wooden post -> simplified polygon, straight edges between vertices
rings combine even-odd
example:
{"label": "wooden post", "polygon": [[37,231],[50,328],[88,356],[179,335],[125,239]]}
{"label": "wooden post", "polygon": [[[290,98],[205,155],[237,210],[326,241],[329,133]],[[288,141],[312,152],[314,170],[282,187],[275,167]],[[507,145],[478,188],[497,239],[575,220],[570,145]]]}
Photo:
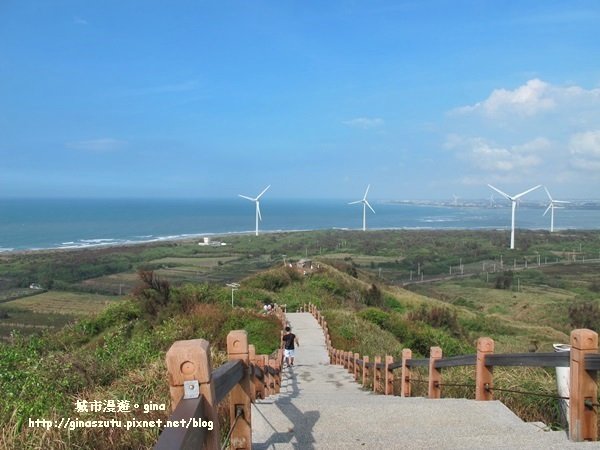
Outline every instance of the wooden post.
{"label": "wooden post", "polygon": [[368,379],[368,373],[369,373],[368,369],[366,365],[369,361],[369,356],[363,356],[362,373],[362,387],[366,387]]}
{"label": "wooden post", "polygon": [[354,380],[357,381],[358,381],[359,371],[360,367],[357,361],[360,358],[359,353],[355,353],[354,356],[354,362],[355,360],[354,367]]}
{"label": "wooden post", "polygon": [[269,367],[274,370],[276,374],[272,376],[272,385],[273,393],[276,394],[280,392],[280,380],[279,376],[278,365],[276,359],[269,359]]}
{"label": "wooden post", "polygon": [[570,371],[570,425],[569,434],[570,440],[578,442],[586,440],[596,441],[598,432],[596,407],[585,403],[587,402],[597,403],[597,397],[598,389],[596,381],[596,371],[585,371],[585,354],[598,352],[598,334],[588,329],[578,329],[571,332]]}
{"label": "wooden post", "polygon": [[480,337],[477,342],[476,373],[476,400],[486,401],[493,399],[493,394],[490,388],[493,388],[493,366],[485,366],[485,359],[486,355],[494,353],[494,342],[491,338],[485,337]]}
{"label": "wooden post", "polygon": [[230,392],[230,419],[232,429],[230,439],[230,446],[231,450],[251,449],[252,445],[251,418],[251,404],[250,381],[248,368],[249,360],[248,336],[246,330],[232,330],[227,337],[227,351],[229,360],[241,360],[244,364],[245,368],[243,377],[240,381]]}
{"label": "wooden post", "polygon": [[429,368],[428,394],[428,398],[433,399],[437,399],[441,398],[441,371],[435,368],[435,360],[442,358],[442,349],[439,347],[431,347],[430,351]]}
{"label": "wooden post", "polygon": [[394,395],[394,377],[393,370],[389,367],[394,361],[394,357],[387,355],[385,358],[385,386],[384,395]]}
{"label": "wooden post", "polygon": [[170,388],[172,410],[174,410],[184,394],[184,381],[190,381],[197,380],[199,384],[199,393],[203,399],[204,418],[213,422],[213,430],[208,434],[204,445],[206,449],[219,449],[219,441],[220,437],[215,390],[214,384],[211,383],[212,371],[209,342],[203,339],[195,339],[183,341],[177,341],[171,346],[166,355],[166,363]]}
{"label": "wooden post", "polygon": [[264,376],[265,394],[265,398],[270,396],[274,393],[273,392],[271,388],[272,382],[272,377],[268,369],[269,365],[269,359],[268,355],[261,355],[263,362]]}
{"label": "wooden post", "polygon": [[262,370],[263,374],[263,380],[256,380],[256,394],[257,398],[264,399],[266,398],[265,387],[265,382],[266,376],[265,372],[264,359],[262,355],[258,355],[255,359],[258,367]]}
{"label": "wooden post", "polygon": [[[249,363],[251,367],[255,366],[256,364],[256,352],[255,347],[253,344],[249,344],[248,348],[249,350]],[[253,403],[256,399],[257,388],[256,385],[258,380],[252,376],[251,381],[251,398]]]}
{"label": "wooden post", "polygon": [[382,360],[381,356],[375,356],[374,358],[373,375],[373,392],[377,393],[380,392],[381,376],[381,370],[378,366],[382,361]]}
{"label": "wooden post", "polygon": [[410,380],[411,376],[411,369],[407,366],[406,361],[412,359],[412,351],[409,349],[402,349],[402,357],[401,380],[401,397],[411,397],[411,384]]}

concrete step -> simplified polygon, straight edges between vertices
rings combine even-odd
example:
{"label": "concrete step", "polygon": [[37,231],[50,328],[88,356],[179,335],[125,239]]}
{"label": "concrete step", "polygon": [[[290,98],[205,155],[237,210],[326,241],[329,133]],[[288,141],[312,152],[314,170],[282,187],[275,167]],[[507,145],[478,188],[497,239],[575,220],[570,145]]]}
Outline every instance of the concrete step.
{"label": "concrete step", "polygon": [[442,448],[465,449],[535,449],[600,448],[596,443],[571,443],[564,432],[546,431],[545,427],[525,423],[499,401],[481,402],[463,399],[445,399],[435,400],[378,395],[362,389],[342,367],[329,365],[322,332],[316,321],[308,314],[289,314],[288,318],[300,340],[301,345],[297,352],[297,366],[284,369],[281,393],[255,403],[252,413],[253,449],[352,449],[356,448],[385,449],[421,449]]}

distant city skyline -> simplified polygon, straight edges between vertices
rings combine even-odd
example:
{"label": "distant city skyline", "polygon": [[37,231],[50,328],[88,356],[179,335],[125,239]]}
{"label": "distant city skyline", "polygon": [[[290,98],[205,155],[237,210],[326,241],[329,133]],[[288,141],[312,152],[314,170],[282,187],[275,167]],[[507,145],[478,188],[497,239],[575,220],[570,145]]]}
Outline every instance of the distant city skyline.
{"label": "distant city skyline", "polygon": [[[490,199],[489,183],[507,192],[519,192],[541,183],[558,199],[600,199],[600,2],[588,0],[566,2],[392,1],[356,2],[200,2],[184,1],[145,3],[109,0],[101,2],[23,0],[0,5],[0,197],[236,198],[238,194],[258,192],[270,184],[269,198],[335,198],[356,200],[370,183],[369,200]],[[527,195],[527,201],[546,201],[544,190]]]}

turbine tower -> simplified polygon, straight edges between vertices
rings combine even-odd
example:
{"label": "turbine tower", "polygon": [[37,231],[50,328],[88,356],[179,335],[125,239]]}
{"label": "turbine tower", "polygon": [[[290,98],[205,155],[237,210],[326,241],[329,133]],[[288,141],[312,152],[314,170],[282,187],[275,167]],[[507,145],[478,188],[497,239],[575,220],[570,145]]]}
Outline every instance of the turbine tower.
{"label": "turbine tower", "polygon": [[259,220],[263,221],[262,220],[262,219],[260,211],[259,200],[264,193],[270,188],[270,185],[269,185],[255,198],[250,197],[239,194],[239,197],[255,202],[256,208],[256,224],[255,235],[258,236],[258,230]]}
{"label": "turbine tower", "polygon": [[368,206],[374,214],[375,213],[374,209],[371,206],[367,200],[367,195],[370,188],[370,184],[369,184],[362,199],[352,202],[348,203],[351,204],[355,204],[362,203],[363,207],[363,231],[366,231],[366,207]]}
{"label": "turbine tower", "polygon": [[571,203],[567,201],[553,200],[547,188],[544,185],[544,188],[550,200],[550,202],[547,208],[543,214],[544,217],[550,209],[551,213],[551,223],[550,232],[554,232],[554,209],[560,209],[564,208],[556,205],[558,204],[562,204]]}
{"label": "turbine tower", "polygon": [[488,186],[500,194],[507,199],[511,201],[512,207],[511,237],[510,249],[514,249],[515,220],[515,214],[517,203],[521,197],[532,191],[542,186],[538,185],[523,192],[515,195],[511,196],[491,185],[489,183]]}

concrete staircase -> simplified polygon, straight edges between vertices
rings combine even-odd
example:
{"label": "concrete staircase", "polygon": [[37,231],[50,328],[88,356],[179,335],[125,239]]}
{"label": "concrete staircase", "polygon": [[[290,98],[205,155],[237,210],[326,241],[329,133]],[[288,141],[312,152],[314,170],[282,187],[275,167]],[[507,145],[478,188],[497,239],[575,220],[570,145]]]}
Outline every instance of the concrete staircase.
{"label": "concrete staircase", "polygon": [[288,319],[300,342],[294,367],[284,368],[281,393],[264,401],[258,400],[252,411],[253,449],[351,449],[355,448],[384,449],[423,449],[440,448],[463,449],[531,449],[600,448],[599,443],[571,443],[564,432],[546,431],[542,424],[527,424],[498,401],[484,402],[462,399],[431,400],[422,398],[404,398],[379,395],[363,390],[343,368],[329,365],[323,333],[316,320],[308,313],[288,313]]}

